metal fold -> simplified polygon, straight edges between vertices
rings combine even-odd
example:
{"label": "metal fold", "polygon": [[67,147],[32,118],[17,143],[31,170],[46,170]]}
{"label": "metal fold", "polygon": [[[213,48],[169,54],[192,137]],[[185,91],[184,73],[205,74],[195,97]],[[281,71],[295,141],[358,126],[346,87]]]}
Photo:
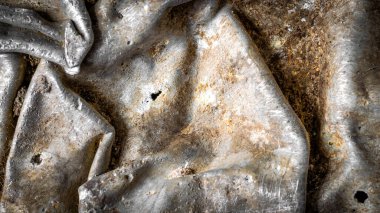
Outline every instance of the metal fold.
{"label": "metal fold", "polygon": [[328,31],[331,41],[328,63],[329,80],[326,86],[324,115],[323,119],[321,137],[321,144],[324,153],[329,160],[329,171],[323,185],[315,197],[317,202],[314,208],[320,212],[378,212],[380,208],[380,159],[379,155],[380,149],[380,94],[380,27],[379,4],[374,1],[345,0],[340,2],[328,15],[326,21],[329,27]]}
{"label": "metal fold", "polygon": [[21,56],[15,53],[9,54],[0,54],[0,154],[1,166],[5,166],[6,157],[6,153],[9,148],[13,133],[14,129],[13,108],[15,99],[17,95],[17,92],[21,85],[23,80],[25,68],[25,63]]}
{"label": "metal fold", "polygon": [[2,211],[14,211],[43,212],[47,211],[70,212],[76,211],[78,199],[77,188],[87,180],[106,171],[108,167],[111,147],[114,139],[114,129],[109,123],[81,98],[70,90],[65,88],[58,70],[56,66],[49,62],[42,60],[38,66],[28,89],[16,128],[7,164],[1,204]]}
{"label": "metal fold", "polygon": [[[180,37],[166,37],[167,41],[157,56],[150,58],[148,52],[138,52],[144,58],[136,57],[127,63],[132,65],[124,75],[119,77],[126,89],[118,91],[119,81],[114,82],[114,97],[126,105],[130,110],[124,111],[123,115],[130,121],[122,159],[119,168],[88,181],[79,188],[79,212],[118,211],[124,212],[151,211],[155,212],[214,211],[218,212],[239,211],[277,211],[304,212],[309,149],[307,134],[303,126],[286,101],[255,46],[229,7],[222,8],[214,17],[212,12],[204,13],[208,8],[206,3],[204,8],[198,8],[203,20],[209,20],[193,29],[196,33],[192,44]],[[133,86],[133,82],[141,81],[139,73],[143,73],[147,82],[155,82],[150,86]],[[142,66],[152,60],[158,62],[151,66]],[[176,130],[167,131],[173,121]],[[102,85],[107,87],[108,78],[103,78]],[[178,109],[183,101],[187,108]],[[166,121],[166,126],[160,126],[161,121]],[[144,89],[153,91],[145,95]],[[128,97],[126,91],[133,96]],[[172,113],[165,113],[168,109]]]}
{"label": "metal fold", "polygon": [[[6,163],[0,208],[0,212],[314,212],[380,212],[380,38],[380,5],[378,0],[337,0],[332,3],[300,0],[287,2],[269,1],[251,6],[240,4],[247,13],[235,15],[233,1],[211,0],[101,0],[94,1],[75,0],[0,0],[0,159]],[[266,63],[272,63],[279,75],[280,83],[302,118],[306,103],[316,102],[315,115],[304,117],[314,140],[310,171],[311,181],[307,182],[310,151],[309,136],[302,123],[284,96]],[[23,101],[16,101],[22,111],[12,112],[20,85],[24,88],[30,83]],[[300,85],[295,79],[308,74],[311,86]],[[311,60],[319,61],[303,69],[293,71]],[[289,11],[284,22],[274,15]],[[32,55],[42,60],[28,59],[21,54]],[[310,93],[314,96],[306,102],[302,99]],[[265,14],[256,9],[267,5]],[[28,69],[39,61],[36,71]],[[272,14],[273,7],[285,7]],[[260,29],[269,26],[275,30],[264,31]],[[270,17],[277,21],[256,20]],[[257,39],[260,49],[255,45],[252,38]],[[304,41],[286,43],[296,38]],[[266,62],[260,53],[268,54]],[[320,78],[326,81],[317,86]],[[317,95],[323,86],[321,97]],[[318,42],[314,46],[308,42]],[[307,186],[309,193],[306,201]]]}
{"label": "metal fold", "polygon": [[[60,23],[52,23],[44,19],[32,10],[21,8],[14,8],[4,5],[0,5],[0,22],[8,24],[1,27],[0,46],[0,52],[16,52],[28,54],[54,62],[62,66],[68,74],[73,75],[78,74],[80,70],[80,65],[93,44],[93,34],[91,26],[91,20],[84,3],[82,0],[60,0],[67,20]],[[64,29],[61,25],[65,25]]]}

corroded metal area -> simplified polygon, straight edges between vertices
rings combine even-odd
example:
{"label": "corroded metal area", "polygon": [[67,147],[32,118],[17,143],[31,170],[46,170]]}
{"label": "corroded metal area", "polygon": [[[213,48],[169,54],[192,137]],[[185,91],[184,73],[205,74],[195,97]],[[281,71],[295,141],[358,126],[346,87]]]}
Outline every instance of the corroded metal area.
{"label": "corroded metal area", "polygon": [[[0,158],[6,160],[1,201],[1,211],[8,212],[304,212],[309,201],[310,211],[327,212],[376,212],[380,210],[379,150],[380,94],[379,55],[380,19],[378,2],[368,0],[337,0],[326,14],[325,20],[328,54],[324,55],[327,64],[322,71],[326,73],[326,80],[320,100],[323,104],[323,109],[319,145],[329,167],[321,186],[315,186],[310,201],[306,200],[310,150],[309,136],[302,123],[286,99],[262,56],[233,7],[228,2],[215,0],[176,0],[108,1],[58,0],[48,3],[42,0],[22,1],[0,0]],[[24,54],[32,55],[40,60],[31,80],[23,79],[27,69]],[[22,84],[27,86],[25,98],[16,97]]]}

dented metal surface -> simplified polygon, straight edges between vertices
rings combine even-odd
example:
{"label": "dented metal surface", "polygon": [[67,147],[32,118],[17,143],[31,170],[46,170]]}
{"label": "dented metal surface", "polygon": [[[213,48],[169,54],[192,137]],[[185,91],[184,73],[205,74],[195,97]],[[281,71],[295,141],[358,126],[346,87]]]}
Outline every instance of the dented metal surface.
{"label": "dented metal surface", "polygon": [[[230,6],[221,1],[211,0],[166,0],[118,1],[98,0],[88,13],[83,0],[53,1],[49,7],[40,0],[16,3],[2,0],[5,4],[0,6],[0,78],[1,87],[0,131],[1,153],[6,154],[5,146],[12,139],[11,149],[8,156],[1,202],[2,211],[105,212],[111,211],[128,212],[194,212],[304,212],[306,205],[306,181],[309,159],[309,139],[304,127],[286,100],[261,55]],[[324,121],[322,125],[321,142],[331,167],[324,184],[315,196],[315,209],[322,212],[334,211],[338,212],[357,211],[376,212],[379,208],[379,172],[378,168],[380,87],[378,68],[379,54],[378,36],[379,10],[373,1],[346,0],[332,10],[325,23],[330,26],[331,52],[328,58],[329,83],[326,87]],[[42,59],[30,83],[14,132],[11,127],[13,101],[22,81],[24,67],[20,56],[10,52],[30,54]],[[360,203],[355,192],[367,193],[366,202]],[[35,11],[46,11],[52,21],[48,21]],[[51,7],[61,11],[53,13]],[[108,165],[112,159],[112,170]]]}

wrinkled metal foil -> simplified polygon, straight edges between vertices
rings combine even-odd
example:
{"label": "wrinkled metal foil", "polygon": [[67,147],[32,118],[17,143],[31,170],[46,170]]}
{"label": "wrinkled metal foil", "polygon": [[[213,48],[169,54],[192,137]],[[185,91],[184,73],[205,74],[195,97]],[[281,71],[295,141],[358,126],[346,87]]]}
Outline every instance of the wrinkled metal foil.
{"label": "wrinkled metal foil", "polygon": [[[83,0],[25,1],[0,0],[0,157],[5,162],[1,204],[1,212],[306,212],[306,196],[310,149],[308,133],[282,93],[260,52],[230,5],[222,1],[212,0],[165,0],[119,1],[99,0],[89,6]],[[325,22],[328,27],[329,42],[326,71],[329,75],[323,93],[324,106],[319,143],[330,167],[323,183],[313,197],[312,212],[380,212],[380,71],[380,2],[367,0],[343,0],[327,14]],[[17,121],[14,121],[14,103],[24,79],[26,68],[24,55],[30,55],[40,59],[28,86]],[[168,12],[180,8],[176,13]]]}

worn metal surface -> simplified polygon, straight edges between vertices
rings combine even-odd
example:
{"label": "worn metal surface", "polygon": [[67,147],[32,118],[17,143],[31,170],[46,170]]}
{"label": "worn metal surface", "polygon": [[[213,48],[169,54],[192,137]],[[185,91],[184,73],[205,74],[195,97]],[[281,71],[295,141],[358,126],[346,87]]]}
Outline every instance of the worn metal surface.
{"label": "worn metal surface", "polygon": [[[113,84],[113,88],[120,88],[107,93],[114,99],[106,101],[114,104],[113,110],[118,110],[126,123],[128,132],[123,140],[122,167],[95,178],[83,185],[80,189],[80,211],[109,211],[113,210],[130,212],[145,211],[161,212],[166,211],[184,212],[189,211],[302,211],[305,205],[305,185],[308,160],[307,136],[300,122],[286,102],[258,51],[228,7],[218,10],[214,16],[206,8],[197,8],[201,17],[191,21],[208,20],[193,26],[190,32],[198,32],[192,35],[186,32],[175,35],[166,32],[159,40],[165,42],[161,51],[152,56],[149,52],[142,51],[125,63],[131,67],[123,68],[118,64],[112,68],[114,75],[99,73],[88,78],[100,93]],[[157,99],[152,98],[152,94],[157,94]]]}
{"label": "worn metal surface", "polygon": [[81,98],[63,86],[56,68],[50,62],[42,61],[39,65],[29,86],[16,128],[7,164],[2,201],[3,207],[8,211],[72,211],[76,209],[77,189],[86,179],[102,173],[108,168],[111,148],[114,137],[114,129]]}
{"label": "worn metal surface", "polygon": [[378,212],[380,208],[380,158],[379,154],[380,148],[380,40],[380,5],[378,1],[357,1],[352,0],[341,2],[334,11],[328,14],[329,32],[331,39],[330,53],[327,68],[330,73],[329,81],[325,89],[325,112],[323,120],[321,138],[322,147],[329,160],[329,173],[318,195],[317,209],[321,212]]}
{"label": "worn metal surface", "polygon": [[[15,2],[6,0],[1,0],[0,13],[0,83],[5,89],[0,92],[0,140],[2,157],[7,154],[5,148],[12,137],[11,149],[8,156],[0,209],[5,212],[76,212],[166,212],[231,212],[304,212],[306,205],[306,182],[309,159],[309,140],[303,125],[286,100],[255,45],[231,7],[222,1],[210,0],[167,0],[117,1],[99,0],[87,11],[84,2],[79,0],[54,1],[49,4],[41,0]],[[377,212],[379,208],[379,144],[380,78],[378,70],[379,52],[379,9],[376,1],[340,0],[325,19],[329,28],[330,52],[326,69],[330,73],[323,97],[325,107],[320,142],[329,161],[329,171],[323,185],[313,199],[313,210],[324,212]],[[10,52],[29,54],[41,58],[30,84],[13,134],[12,108],[14,100],[23,78],[24,66],[20,56]]]}
{"label": "worn metal surface", "polygon": [[[93,42],[93,35],[91,27],[91,21],[84,3],[82,0],[60,0],[63,10],[68,19],[62,23],[51,23],[43,18],[33,10],[20,8],[14,8],[4,5],[0,5],[0,28],[2,33],[0,35],[0,52],[17,52],[29,54],[38,57],[43,58],[56,63],[64,67],[67,73],[72,74],[78,74],[80,68],[80,64],[89,50]],[[40,33],[44,35],[43,37]]]}
{"label": "worn metal surface", "polygon": [[[24,76],[25,63],[22,59],[20,55],[16,54],[0,54],[0,158],[2,162],[5,161],[6,155],[12,136],[14,130],[13,113],[13,104],[16,97],[18,88],[20,87]],[[1,165],[4,166],[5,164]]]}

